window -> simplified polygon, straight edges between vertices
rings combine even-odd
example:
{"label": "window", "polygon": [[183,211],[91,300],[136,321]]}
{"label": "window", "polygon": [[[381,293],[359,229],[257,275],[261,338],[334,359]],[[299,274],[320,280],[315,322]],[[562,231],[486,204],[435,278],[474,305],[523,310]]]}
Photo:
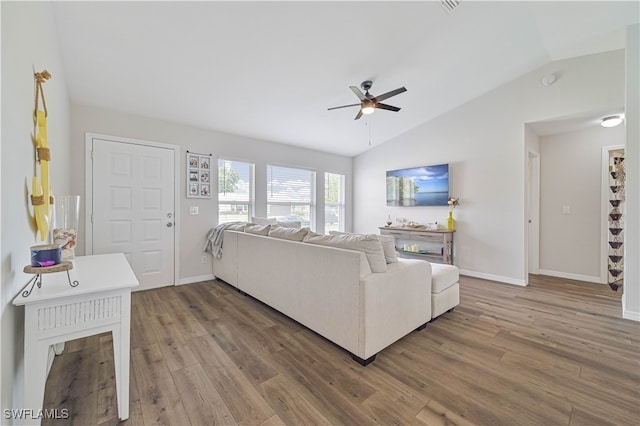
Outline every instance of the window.
{"label": "window", "polygon": [[254,197],[254,164],[248,163],[218,159],[218,224],[237,221],[249,221],[253,213]]}
{"label": "window", "polygon": [[341,174],[329,173],[325,173],[325,233],[329,233],[331,231],[345,231],[345,203],[344,199],[345,185],[345,176]]}
{"label": "window", "polygon": [[314,218],[315,220],[314,204],[315,172],[307,170],[267,165],[267,213],[268,217],[275,217],[279,220],[299,220],[303,227],[308,226],[315,230]]}

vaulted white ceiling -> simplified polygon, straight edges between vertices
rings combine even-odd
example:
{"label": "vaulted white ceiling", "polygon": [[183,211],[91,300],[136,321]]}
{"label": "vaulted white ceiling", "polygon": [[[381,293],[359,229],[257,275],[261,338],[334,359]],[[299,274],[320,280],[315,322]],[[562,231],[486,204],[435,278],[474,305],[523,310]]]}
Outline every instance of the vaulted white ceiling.
{"label": "vaulted white ceiling", "polygon": [[[74,104],[93,105],[179,123],[351,156],[386,141],[500,85],[553,60],[624,48],[626,26],[639,22],[638,1],[492,2],[465,0],[451,15],[445,12],[437,1],[339,2],[244,2],[55,2],[53,6],[71,99]],[[357,107],[326,111],[330,107],[358,102],[349,87],[371,78],[374,96],[404,85],[408,91],[384,102],[402,108],[401,112],[377,111],[367,118],[354,121]]]}

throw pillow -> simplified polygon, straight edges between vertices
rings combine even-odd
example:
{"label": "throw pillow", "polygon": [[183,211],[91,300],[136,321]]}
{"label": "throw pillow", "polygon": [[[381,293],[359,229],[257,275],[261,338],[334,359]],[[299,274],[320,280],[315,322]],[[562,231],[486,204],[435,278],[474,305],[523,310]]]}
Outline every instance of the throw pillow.
{"label": "throw pillow", "polygon": [[276,218],[272,218],[254,217],[252,215],[251,222],[251,223],[261,225],[267,225],[276,224],[277,222]]}
{"label": "throw pillow", "polygon": [[247,223],[242,223],[240,224],[233,224],[229,225],[224,229],[228,230],[239,231],[244,232],[246,224]]}
{"label": "throw pillow", "polygon": [[398,262],[398,256],[395,245],[395,240],[393,236],[389,235],[376,235],[380,241],[382,245],[385,257],[386,263],[394,263]]}
{"label": "throw pillow", "polygon": [[[398,257],[397,252],[395,246],[395,240],[393,236],[389,235],[377,235],[382,245],[386,263],[394,263],[398,262]],[[330,231],[330,235],[364,235],[362,234],[356,234],[337,231]]]}
{"label": "throw pillow", "polygon": [[319,234],[314,232],[314,231],[309,230],[306,237],[305,236],[305,240],[302,240],[306,242],[307,239],[313,237],[323,236],[323,234]]}
{"label": "throw pillow", "polygon": [[289,228],[293,228],[300,229],[302,226],[300,221],[277,221],[276,224],[282,227]]}
{"label": "throw pillow", "polygon": [[372,272],[378,273],[387,271],[386,262],[382,245],[376,234],[361,235],[355,234],[333,235],[320,235],[313,233],[309,233],[303,241],[307,243],[360,251],[364,252],[371,268]]}
{"label": "throw pillow", "polygon": [[309,228],[300,228],[300,229],[288,227],[284,227],[276,225],[272,225],[268,235],[271,237],[293,241],[299,242],[303,240],[309,231]]}
{"label": "throw pillow", "polygon": [[247,233],[265,236],[268,236],[271,226],[272,225],[270,225],[246,224],[245,231]]}

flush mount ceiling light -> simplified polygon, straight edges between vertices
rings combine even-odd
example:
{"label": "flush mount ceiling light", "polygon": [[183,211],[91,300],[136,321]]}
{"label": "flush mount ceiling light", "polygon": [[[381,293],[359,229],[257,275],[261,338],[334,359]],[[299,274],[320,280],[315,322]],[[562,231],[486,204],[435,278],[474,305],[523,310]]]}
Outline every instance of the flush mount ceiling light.
{"label": "flush mount ceiling light", "polygon": [[601,126],[606,127],[614,127],[622,123],[623,119],[624,118],[620,115],[616,115],[612,116],[604,117],[601,121]]}

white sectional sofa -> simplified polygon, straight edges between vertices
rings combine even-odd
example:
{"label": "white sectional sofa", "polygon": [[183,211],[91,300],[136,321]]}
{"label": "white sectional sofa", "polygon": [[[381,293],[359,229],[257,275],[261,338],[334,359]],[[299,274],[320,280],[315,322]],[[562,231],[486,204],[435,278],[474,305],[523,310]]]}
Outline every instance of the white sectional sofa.
{"label": "white sectional sofa", "polygon": [[319,245],[230,230],[224,230],[223,235],[223,252],[220,258],[214,256],[213,267],[214,276],[274,308],[350,352],[355,360],[365,365],[373,361],[378,352],[414,330],[423,328],[432,318],[432,310],[434,306],[439,310],[448,305],[432,302],[432,268],[430,263],[421,260],[403,259],[387,264],[385,272],[372,272],[367,256],[361,251]]}

